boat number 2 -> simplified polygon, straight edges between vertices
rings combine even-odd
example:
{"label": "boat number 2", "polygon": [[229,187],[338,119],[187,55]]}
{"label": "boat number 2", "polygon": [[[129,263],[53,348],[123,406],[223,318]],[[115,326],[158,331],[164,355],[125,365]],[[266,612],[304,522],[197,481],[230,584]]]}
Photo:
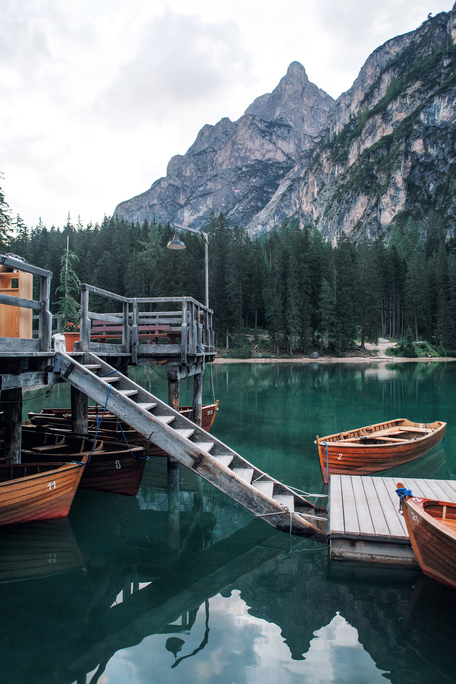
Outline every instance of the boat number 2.
{"label": "boat number 2", "polygon": [[121,469],[121,464],[119,460],[116,460],[115,463],[116,469]]}
{"label": "boat number 2", "polygon": [[49,489],[50,492],[52,489],[56,489],[56,481],[52,481],[54,482],[50,482],[47,484],[47,488]]}

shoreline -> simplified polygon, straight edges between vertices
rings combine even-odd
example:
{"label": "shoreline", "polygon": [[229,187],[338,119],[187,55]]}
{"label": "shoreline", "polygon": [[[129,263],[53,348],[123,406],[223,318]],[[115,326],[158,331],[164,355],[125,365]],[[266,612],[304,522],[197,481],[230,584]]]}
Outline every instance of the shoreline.
{"label": "shoreline", "polygon": [[441,362],[451,362],[456,361],[455,357],[419,357],[415,358],[399,357],[388,357],[384,356],[380,357],[371,356],[367,357],[321,357],[317,359],[311,359],[308,357],[284,358],[269,358],[255,357],[243,359],[216,357],[212,363],[217,364],[250,363],[299,363],[303,364],[310,363],[315,363],[323,365],[327,364],[344,363],[351,363],[355,364],[366,363],[386,364],[391,363],[415,363],[422,362],[426,363]]}

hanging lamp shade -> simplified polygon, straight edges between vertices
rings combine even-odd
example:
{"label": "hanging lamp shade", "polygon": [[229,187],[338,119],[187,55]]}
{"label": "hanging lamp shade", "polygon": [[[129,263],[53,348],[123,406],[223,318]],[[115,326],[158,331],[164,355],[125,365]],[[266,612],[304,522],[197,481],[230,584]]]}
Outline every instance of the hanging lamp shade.
{"label": "hanging lamp shade", "polygon": [[176,232],[172,240],[168,242],[167,247],[168,248],[174,250],[181,250],[186,248],[186,245],[180,239],[177,232]]}

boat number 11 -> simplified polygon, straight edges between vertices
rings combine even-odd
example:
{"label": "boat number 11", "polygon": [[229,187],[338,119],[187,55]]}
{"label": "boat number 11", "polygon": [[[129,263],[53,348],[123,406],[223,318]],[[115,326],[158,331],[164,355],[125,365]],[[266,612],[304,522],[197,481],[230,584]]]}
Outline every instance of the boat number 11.
{"label": "boat number 11", "polygon": [[50,492],[52,489],[56,489],[56,481],[54,481],[47,484],[47,488],[48,488]]}

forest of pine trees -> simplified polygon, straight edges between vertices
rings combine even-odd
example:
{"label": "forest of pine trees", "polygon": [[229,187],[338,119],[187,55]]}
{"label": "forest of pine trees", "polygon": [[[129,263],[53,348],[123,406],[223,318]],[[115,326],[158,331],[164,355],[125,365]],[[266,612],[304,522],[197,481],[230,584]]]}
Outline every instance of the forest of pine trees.
{"label": "forest of pine trees", "polygon": [[[363,348],[366,341],[376,341],[379,336],[400,339],[425,340],[441,352],[456,356],[456,248],[454,237],[448,238],[437,216],[430,214],[426,223],[416,223],[410,217],[405,223],[393,227],[387,239],[352,241],[344,234],[335,246],[330,244],[311,226],[300,229],[295,220],[257,239],[251,239],[243,229],[229,226],[223,215],[213,216],[207,230],[209,237],[210,304],[213,311],[217,346],[242,349],[248,332],[267,331],[271,352],[290,354],[328,350],[341,355],[357,342]],[[204,303],[204,242],[197,235],[185,233],[186,250],[178,253],[165,248],[173,233],[169,226],[145,222],[141,225],[107,217],[98,225],[73,225],[69,216],[63,229],[47,228],[42,224],[29,230],[19,218],[12,220],[4,196],[0,191],[0,249],[19,255],[31,263],[53,272],[52,301],[56,312],[61,261],[69,239],[70,250],[75,255],[73,266],[80,281],[126,296],[191,296]]]}

